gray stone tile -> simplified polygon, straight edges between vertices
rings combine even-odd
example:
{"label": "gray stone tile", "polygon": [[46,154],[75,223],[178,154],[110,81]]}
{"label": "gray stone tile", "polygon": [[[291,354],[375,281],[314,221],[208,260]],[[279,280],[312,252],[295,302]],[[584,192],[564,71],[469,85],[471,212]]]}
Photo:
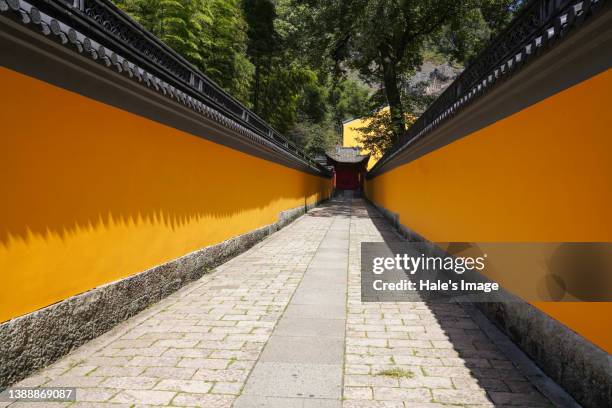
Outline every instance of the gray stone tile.
{"label": "gray stone tile", "polygon": [[309,265],[308,272],[318,276],[322,275],[330,277],[343,276],[341,277],[346,278],[347,274],[347,264],[335,266],[330,265],[327,263],[323,263],[319,262],[317,263],[313,263]]}
{"label": "gray stone tile", "polygon": [[347,282],[347,277],[346,270],[338,271],[333,271],[322,269],[318,270],[310,271],[308,273],[307,279],[304,279],[306,283],[313,280],[316,280],[330,284],[341,284],[346,286]]}
{"label": "gray stone tile", "polygon": [[234,402],[233,408],[341,408],[342,404],[341,401],[334,399],[328,399],[310,398],[306,399],[302,398],[263,397],[258,397],[243,395]]}
{"label": "gray stone tile", "polygon": [[343,319],[306,318],[283,317],[276,326],[274,333],[275,336],[287,336],[310,337],[328,337],[344,339],[345,327],[346,321]]}
{"label": "gray stone tile", "polygon": [[348,231],[343,228],[344,229],[340,229],[336,228],[334,230],[330,229],[327,233],[323,241],[324,242],[343,241],[341,242],[347,241],[348,243],[349,236]]}
{"label": "gray stone tile", "polygon": [[335,279],[329,279],[326,277],[314,277],[309,274],[301,283],[299,287],[300,291],[306,290],[311,291],[318,291],[325,290],[331,292],[336,292],[343,296],[345,295],[347,286],[346,283],[346,277],[342,280],[335,281]]}
{"label": "gray stone tile", "polygon": [[[348,260],[349,253],[348,250],[348,235],[346,240],[330,240],[324,239],[317,250],[313,260],[322,259],[337,259]],[[341,244],[346,246],[346,251],[339,250],[338,248]],[[333,243],[335,245],[330,245]]]}
{"label": "gray stone tile", "polygon": [[286,317],[309,318],[319,318],[342,319],[346,316],[345,308],[345,304],[319,305],[321,304],[304,304],[290,303],[283,316]]}
{"label": "gray stone tile", "polygon": [[331,250],[334,252],[322,253],[317,252],[311,262],[311,265],[325,265],[329,267],[338,267],[347,264],[348,260],[348,252],[339,252],[335,250]]}
{"label": "gray stone tile", "polygon": [[316,291],[310,290],[301,290],[298,288],[293,298],[291,303],[297,304],[310,305],[333,306],[344,306],[346,302],[345,295],[336,291],[326,290],[320,290]]}
{"label": "gray stone tile", "polygon": [[314,255],[316,256],[311,260],[309,267],[311,268],[318,267],[316,268],[339,269],[345,268],[348,260],[348,255],[344,256],[331,256],[333,255],[325,256],[318,256]]}
{"label": "gray stone tile", "polygon": [[296,364],[265,362],[260,362],[255,367],[243,391],[243,395],[283,397],[319,398],[341,399],[341,387],[342,365],[326,365]]}
{"label": "gray stone tile", "polygon": [[306,364],[342,364],[344,355],[344,338],[318,337],[294,337],[272,336],[268,342],[258,361],[265,362],[302,363]]}
{"label": "gray stone tile", "polygon": [[341,400],[333,399],[319,399],[311,398],[309,399],[304,399],[304,403],[303,408],[341,408],[342,404]]}
{"label": "gray stone tile", "polygon": [[326,238],[319,246],[319,250],[334,250],[338,252],[346,251],[348,252],[349,247],[349,243],[348,239],[342,238]]}
{"label": "gray stone tile", "polygon": [[234,403],[233,408],[303,408],[303,398],[290,398],[268,397],[259,397],[255,396],[241,395]]}

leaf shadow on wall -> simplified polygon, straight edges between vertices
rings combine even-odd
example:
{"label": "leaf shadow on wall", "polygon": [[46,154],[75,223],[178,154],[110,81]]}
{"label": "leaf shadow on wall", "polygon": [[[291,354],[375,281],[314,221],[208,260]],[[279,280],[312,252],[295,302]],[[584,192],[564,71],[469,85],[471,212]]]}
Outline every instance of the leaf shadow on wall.
{"label": "leaf shadow on wall", "polygon": [[0,203],[0,253],[1,285],[12,292],[1,295],[0,309],[11,317],[29,312],[106,283],[134,274],[201,248],[276,222],[281,211],[299,207],[322,198],[329,183],[327,179],[319,178],[188,135],[165,135],[163,139],[140,134],[124,142],[114,134],[101,141],[88,134],[76,139],[72,130],[55,138],[35,134],[29,139],[3,139],[0,190],[4,198]]}

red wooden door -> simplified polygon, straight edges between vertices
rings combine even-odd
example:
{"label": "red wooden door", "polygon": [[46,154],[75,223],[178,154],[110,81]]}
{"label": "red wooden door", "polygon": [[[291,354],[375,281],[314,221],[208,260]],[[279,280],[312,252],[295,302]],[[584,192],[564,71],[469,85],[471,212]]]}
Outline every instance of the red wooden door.
{"label": "red wooden door", "polygon": [[337,165],[336,170],[336,188],[342,190],[355,190],[359,189],[359,183],[358,170],[357,166]]}

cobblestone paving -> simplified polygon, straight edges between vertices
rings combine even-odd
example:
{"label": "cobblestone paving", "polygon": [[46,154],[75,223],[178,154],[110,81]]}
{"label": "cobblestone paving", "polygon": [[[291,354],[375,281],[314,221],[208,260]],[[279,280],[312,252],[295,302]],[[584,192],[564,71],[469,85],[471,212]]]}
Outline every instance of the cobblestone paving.
{"label": "cobblestone paving", "polygon": [[[56,363],[21,382],[17,386],[77,386],[77,403],[12,403],[10,407],[157,407],[161,406],[214,408],[231,406],[242,391],[266,344],[335,218],[333,214],[324,215],[334,203],[305,216],[214,271],[70,354]],[[348,284],[342,398],[327,406],[341,406],[345,408],[551,406],[489,340],[461,306],[418,303],[360,303],[359,243],[398,239],[384,219],[360,200],[354,200],[350,218],[350,232]],[[296,407],[316,406],[297,399]],[[289,327],[281,327],[285,334]]]}
{"label": "cobblestone paving", "polygon": [[346,334],[346,354],[344,384],[344,408],[463,407],[538,407],[551,406],[550,402],[542,396],[484,334],[459,304],[394,303],[361,303],[360,298],[360,242],[396,242],[400,239],[380,214],[357,199],[353,204],[350,230],[348,308]]}
{"label": "cobblestone paving", "polygon": [[[21,382],[16,386],[77,386],[77,403],[13,403],[10,407],[100,407],[117,408],[162,406],[221,408],[230,407],[242,388],[261,351],[333,220],[329,217],[304,216],[248,251],[217,268],[211,273],[116,327],[111,331],[78,349],[49,367]],[[0,402],[0,407],[8,405]]]}

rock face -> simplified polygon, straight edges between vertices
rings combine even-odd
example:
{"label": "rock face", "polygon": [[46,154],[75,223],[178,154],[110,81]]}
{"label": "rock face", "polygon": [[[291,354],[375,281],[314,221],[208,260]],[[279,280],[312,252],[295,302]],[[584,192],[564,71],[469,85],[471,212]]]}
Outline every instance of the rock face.
{"label": "rock face", "polygon": [[442,93],[455,79],[462,71],[461,67],[454,66],[446,62],[438,64],[429,61],[425,61],[418,71],[407,81],[407,93],[421,96],[436,97]]}

